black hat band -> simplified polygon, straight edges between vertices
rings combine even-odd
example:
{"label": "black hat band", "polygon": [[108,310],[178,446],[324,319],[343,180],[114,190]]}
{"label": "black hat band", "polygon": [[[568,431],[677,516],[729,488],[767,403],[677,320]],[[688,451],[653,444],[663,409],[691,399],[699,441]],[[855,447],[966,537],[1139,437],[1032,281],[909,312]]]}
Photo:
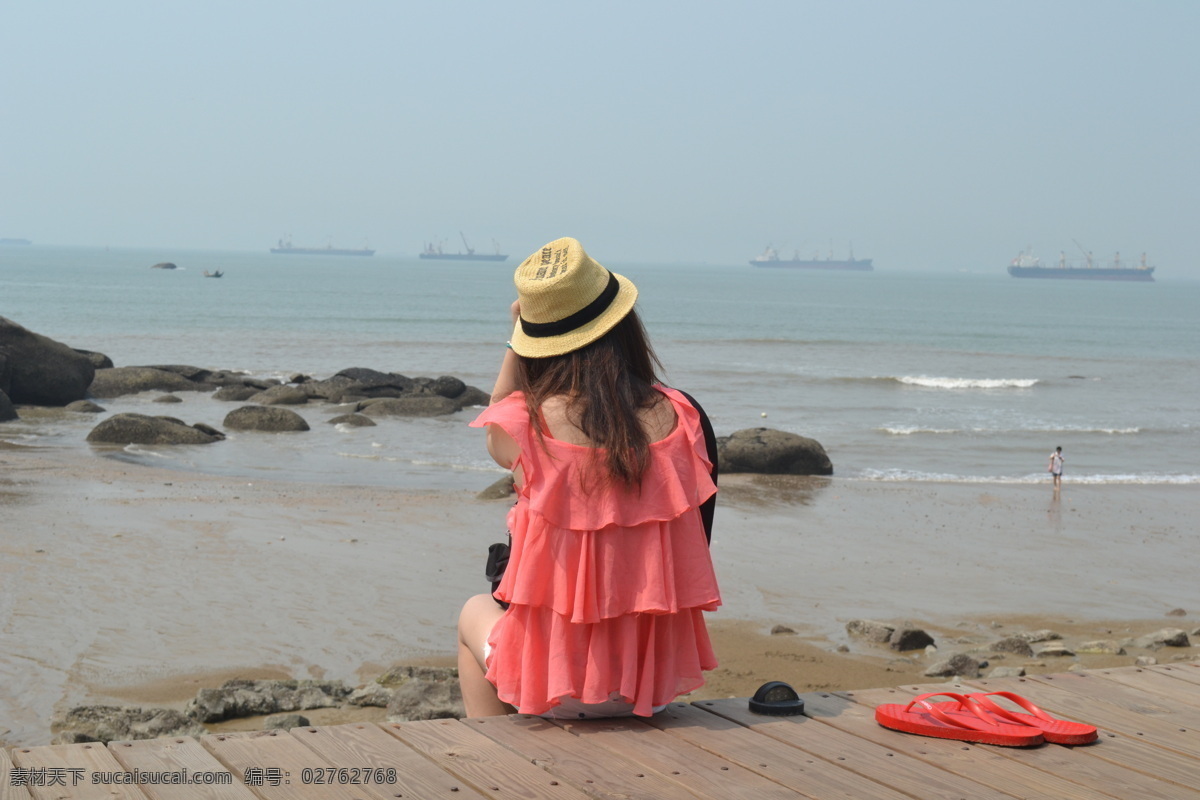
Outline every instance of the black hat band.
{"label": "black hat band", "polygon": [[520,317],[521,330],[530,338],[544,338],[566,334],[583,326],[599,317],[612,303],[619,291],[619,284],[615,276],[609,271],[609,280],[605,288],[596,299],[578,311],[563,319],[546,323],[532,323]]}

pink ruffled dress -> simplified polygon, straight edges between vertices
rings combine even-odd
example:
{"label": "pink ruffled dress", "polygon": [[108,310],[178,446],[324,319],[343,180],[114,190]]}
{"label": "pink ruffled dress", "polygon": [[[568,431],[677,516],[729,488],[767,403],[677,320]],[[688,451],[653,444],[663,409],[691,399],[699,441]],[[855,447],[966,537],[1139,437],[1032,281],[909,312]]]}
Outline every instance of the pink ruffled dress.
{"label": "pink ruffled dress", "polygon": [[666,437],[650,445],[650,461],[639,492],[604,484],[585,494],[579,486],[596,450],[554,439],[547,434],[539,441],[521,393],[514,393],[486,409],[470,425],[498,424],[521,447],[517,462],[525,477],[507,521],[513,539],[510,560],[495,597],[511,604],[491,632],[487,678],[497,687],[499,698],[527,714],[545,714],[568,698],[568,704],[603,704],[614,700],[631,705],[631,713],[643,716],[704,684],[703,672],[717,666],[701,612],[715,610],[721,601],[698,507],[715,492],[698,412],[678,391],[659,386],[674,408],[678,423]]}

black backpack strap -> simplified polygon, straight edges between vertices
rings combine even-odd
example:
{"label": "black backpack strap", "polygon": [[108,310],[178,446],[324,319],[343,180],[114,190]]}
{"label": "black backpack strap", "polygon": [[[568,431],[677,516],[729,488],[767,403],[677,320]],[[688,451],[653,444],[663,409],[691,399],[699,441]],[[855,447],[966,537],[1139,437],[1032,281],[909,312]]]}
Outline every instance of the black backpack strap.
{"label": "black backpack strap", "polygon": [[[706,413],[696,400],[689,394],[680,390],[676,390],[698,411],[705,440],[707,455],[711,464],[710,476],[715,486],[718,481],[718,456],[716,438],[710,421]],[[700,506],[700,510],[707,540],[711,543],[711,536],[716,500],[715,493]]]}

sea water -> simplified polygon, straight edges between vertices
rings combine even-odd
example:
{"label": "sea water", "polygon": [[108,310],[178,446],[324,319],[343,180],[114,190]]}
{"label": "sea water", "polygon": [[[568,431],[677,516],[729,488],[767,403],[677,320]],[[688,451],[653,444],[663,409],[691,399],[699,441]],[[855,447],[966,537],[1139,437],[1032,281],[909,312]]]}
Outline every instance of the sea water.
{"label": "sea water", "polygon": [[[1063,446],[1067,483],[1196,483],[1200,474],[1200,283],[1163,277],[1149,284],[1011,279],[1000,267],[957,273],[904,272],[883,266],[870,274],[768,269],[739,264],[626,264],[598,253],[601,262],[637,283],[639,308],[671,383],[692,393],[707,408],[719,436],[744,428],[769,427],[813,437],[828,450],[837,478],[870,481],[1032,482],[1045,480],[1049,452]],[[504,352],[515,263],[428,261],[399,256],[349,257],[31,246],[0,248],[0,316],[79,349],[105,352],[117,366],[183,364],[284,380],[298,373],[323,379],[349,366],[417,376],[454,375],[488,392]],[[331,426],[332,405],[295,406],[313,428],[297,435],[232,432],[226,441],[208,446],[123,448],[111,457],[233,476],[419,488],[481,488],[500,474],[484,450],[481,433],[466,426],[472,411],[431,419],[382,419],[372,429]],[[0,426],[0,440],[49,447],[87,449],[84,437],[104,415],[32,414]],[[236,405],[213,400],[208,393],[179,393],[182,404],[155,404],[160,392],[100,401],[108,413],[164,414],[217,427]],[[175,270],[150,268],[163,260],[178,264]],[[204,278],[205,271],[222,270],[221,279]]]}

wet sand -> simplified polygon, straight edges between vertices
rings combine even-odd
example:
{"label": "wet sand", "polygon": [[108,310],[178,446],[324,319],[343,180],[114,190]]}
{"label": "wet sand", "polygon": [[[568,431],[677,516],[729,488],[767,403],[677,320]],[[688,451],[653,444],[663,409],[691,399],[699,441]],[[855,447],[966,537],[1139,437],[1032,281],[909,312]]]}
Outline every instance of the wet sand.
{"label": "wet sand", "polygon": [[[364,683],[394,663],[452,663],[456,614],[465,596],[486,590],[482,569],[486,547],[503,536],[506,501],[478,501],[471,491],[426,492],[239,480],[132,465],[101,456],[8,446],[0,452],[0,618],[5,643],[0,654],[0,740],[13,744],[44,744],[53,712],[86,702],[181,706],[200,689],[232,677],[325,678]],[[914,622],[934,634],[943,655],[1017,631],[1049,628],[1080,640],[1140,635],[1164,627],[1195,628],[1200,612],[1200,581],[1195,580],[1195,520],[1200,504],[1196,486],[1064,486],[1057,501],[1048,485],[891,483],[724,475],[712,547],[726,605],[710,619],[721,665],[697,697],[746,696],[766,680],[786,680],[798,689],[874,687],[912,682],[932,661],[923,653],[898,654],[847,637],[844,624],[855,617]],[[1130,656],[1092,656],[1029,667],[1037,671],[1133,663]],[[1191,612],[1184,618],[1163,616],[1176,607]],[[1196,646],[1158,658],[1197,654]],[[770,635],[777,624],[796,633]]]}

